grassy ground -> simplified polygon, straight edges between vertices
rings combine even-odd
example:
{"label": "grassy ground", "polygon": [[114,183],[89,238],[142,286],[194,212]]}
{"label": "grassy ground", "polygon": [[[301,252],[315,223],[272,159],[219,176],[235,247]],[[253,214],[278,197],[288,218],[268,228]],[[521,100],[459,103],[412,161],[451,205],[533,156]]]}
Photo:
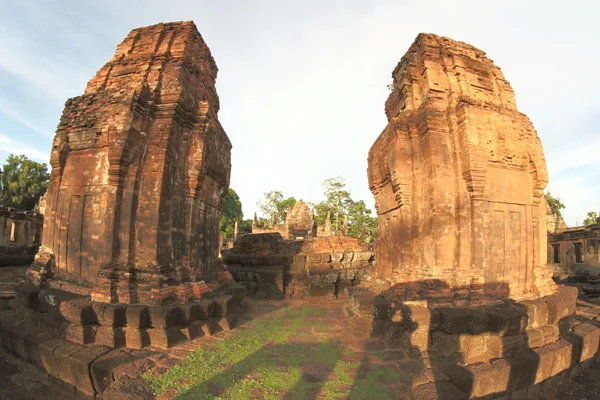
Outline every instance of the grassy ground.
{"label": "grassy ground", "polygon": [[180,399],[335,399],[339,398],[362,399],[391,399],[398,383],[406,380],[402,373],[387,365],[365,364],[362,354],[351,352],[338,338],[343,335],[343,326],[336,325],[340,319],[338,315],[330,315],[334,311],[316,306],[303,305],[281,309],[259,316],[207,347],[198,348],[178,366],[159,377],[144,377],[150,380],[157,394]]}

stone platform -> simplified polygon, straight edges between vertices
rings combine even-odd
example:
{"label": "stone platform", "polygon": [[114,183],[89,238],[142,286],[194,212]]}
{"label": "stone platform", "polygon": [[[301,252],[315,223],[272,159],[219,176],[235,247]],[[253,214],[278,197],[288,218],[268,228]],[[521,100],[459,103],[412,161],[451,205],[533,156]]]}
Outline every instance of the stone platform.
{"label": "stone platform", "polygon": [[21,299],[15,298],[0,314],[0,338],[2,346],[22,359],[46,371],[55,381],[80,397],[97,398],[115,382],[124,377],[134,378],[150,368],[175,365],[166,348],[178,348],[197,339],[210,337],[219,332],[229,331],[243,314],[246,308],[244,299],[234,296],[225,296],[167,307],[130,306],[95,303],[84,297],[53,289],[40,291],[37,311],[24,307]]}
{"label": "stone platform", "polygon": [[364,248],[358,239],[340,236],[320,237],[298,240],[284,240],[279,233],[265,233],[244,235],[238,238],[234,247],[223,251],[223,258],[234,279],[246,287],[249,293],[257,299],[283,299],[336,298],[343,295],[345,288],[358,285],[371,268],[374,254]]}
{"label": "stone platform", "polygon": [[220,288],[206,295],[203,299],[182,303],[175,302],[159,306],[131,304],[115,304],[95,302],[88,296],[53,288],[36,289],[22,281],[16,288],[17,300],[13,302],[14,315],[20,319],[29,321],[52,334],[81,345],[97,344],[115,348],[125,347],[136,349],[151,347],[163,349],[210,334],[218,329],[229,330],[244,310],[243,301],[244,289],[238,286]]}
{"label": "stone platform", "polygon": [[[352,288],[348,290],[349,301],[344,306],[354,331],[369,335],[370,346],[385,350],[403,351],[433,367],[448,381],[465,393],[465,397],[425,397],[430,398],[476,398],[537,399],[543,385],[554,385],[559,380],[576,374],[596,360],[600,338],[600,307],[587,303],[580,303],[576,311],[577,287],[560,286],[555,294],[537,299],[515,302],[511,300],[497,301],[478,307],[433,307],[418,301],[395,301],[388,297],[374,295],[363,288]],[[440,383],[436,381],[420,388],[424,395],[429,391],[437,392]]]}

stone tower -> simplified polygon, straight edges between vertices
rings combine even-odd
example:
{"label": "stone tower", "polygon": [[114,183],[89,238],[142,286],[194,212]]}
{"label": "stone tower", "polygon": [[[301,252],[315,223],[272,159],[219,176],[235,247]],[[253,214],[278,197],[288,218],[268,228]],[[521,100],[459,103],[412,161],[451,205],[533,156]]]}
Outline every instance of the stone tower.
{"label": "stone tower", "polygon": [[368,160],[368,175],[370,188],[375,197],[379,220],[379,236],[376,254],[377,268],[375,279],[378,285],[414,284],[419,297],[460,294],[466,301],[489,295],[505,297],[543,296],[556,291],[546,264],[546,205],[543,193],[548,177],[542,145],[530,120],[517,110],[513,90],[499,68],[481,51],[467,44],[430,34],[420,34],[393,72],[393,90],[387,100],[385,108],[389,123],[370,149]]}
{"label": "stone tower", "polygon": [[218,119],[219,101],[215,88],[217,67],[209,49],[192,21],[154,25],[133,30],[118,47],[114,55],[89,82],[83,95],[68,100],[56,132],[51,153],[52,174],[46,198],[47,206],[42,246],[37,260],[28,273],[28,281],[39,286],[50,278],[55,282],[68,281],[81,288],[88,288],[94,300],[109,303],[161,304],[172,299],[183,301],[198,297],[208,289],[205,283],[215,280],[219,243],[219,223],[221,201],[229,186],[231,144]]}

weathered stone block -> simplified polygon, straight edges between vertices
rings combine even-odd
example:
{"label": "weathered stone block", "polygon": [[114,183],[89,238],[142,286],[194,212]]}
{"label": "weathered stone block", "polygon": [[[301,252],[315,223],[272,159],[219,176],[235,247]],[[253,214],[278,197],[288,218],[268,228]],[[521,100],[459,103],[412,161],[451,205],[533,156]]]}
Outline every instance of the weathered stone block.
{"label": "weathered stone block", "polygon": [[221,296],[214,299],[214,308],[211,316],[216,317],[224,317],[227,315],[229,306],[232,302],[233,296]]}
{"label": "weathered stone block", "polygon": [[68,362],[70,373],[73,378],[73,385],[77,387],[77,390],[82,392],[90,396],[94,396],[95,390],[90,370],[92,363],[103,355],[110,351],[109,347],[99,346],[87,346],[82,349],[74,353],[69,357]]}
{"label": "weathered stone block", "polygon": [[147,306],[133,305],[129,305],[126,310],[126,319],[127,327],[139,329],[142,328],[146,328],[151,326],[151,321],[149,309]]}
{"label": "weathered stone block", "polygon": [[559,327],[554,325],[548,325],[541,328],[541,331],[544,337],[544,344],[549,344],[558,340],[559,336]]}
{"label": "weathered stone block", "polygon": [[69,342],[65,342],[54,349],[51,367],[48,371],[50,374],[71,385],[75,385],[75,380],[76,378],[70,368],[69,364],[72,356],[77,352],[83,349],[85,346]]}
{"label": "weathered stone block", "polygon": [[148,328],[141,328],[139,329],[131,327],[127,327],[125,330],[125,343],[128,348],[139,349],[146,347],[150,345],[150,337],[148,333]]}
{"label": "weathered stone block", "polygon": [[473,334],[485,332],[488,328],[489,321],[490,319],[487,313],[480,309],[458,308],[448,308],[444,307],[438,309],[440,317],[439,329],[449,334],[471,333]]}
{"label": "weathered stone block", "polygon": [[529,331],[528,330],[526,337],[527,337],[528,345],[529,348],[536,348],[541,346],[545,344],[543,332],[539,329],[533,329]]}
{"label": "weathered stone block", "polygon": [[98,327],[97,325],[81,325],[77,323],[63,323],[64,330],[61,335],[66,339],[73,342],[81,344],[87,344],[94,343],[96,339],[96,334]]}
{"label": "weathered stone block", "polygon": [[31,363],[43,369],[42,357],[40,351],[40,347],[43,342],[54,339],[52,336],[45,332],[38,331],[30,335],[27,335],[24,339],[25,349],[27,353],[27,360]]}
{"label": "weathered stone block", "polygon": [[185,324],[187,322],[185,312],[183,308],[179,305],[168,305],[170,306],[149,307],[150,319],[151,326],[154,328],[168,328],[177,325]]}
{"label": "weathered stone block", "polygon": [[564,340],[557,342],[554,353],[553,365],[551,375],[554,376],[566,371],[574,365],[578,361],[572,359],[573,355],[573,349],[572,344]]}
{"label": "weathered stone block", "polygon": [[537,384],[542,382],[552,376],[554,360],[554,358],[558,346],[552,344],[531,350],[531,354],[535,357],[537,357],[537,369],[533,383],[533,384]]}
{"label": "weathered stone block", "polygon": [[120,327],[125,326],[127,321],[126,316],[126,306],[121,304],[107,304],[103,303],[93,302],[92,307],[100,326],[111,327]]}
{"label": "weathered stone block", "polygon": [[491,394],[501,392],[506,388],[507,382],[506,369],[499,370],[490,365],[483,363],[478,363],[471,365],[464,366],[456,365],[442,365],[441,369],[450,379],[453,384],[466,393],[471,398],[479,398]]}
{"label": "weathered stone block", "polygon": [[578,361],[581,362],[591,359],[597,355],[600,338],[600,328],[589,323],[581,323],[573,328],[572,335],[580,340],[581,344],[581,354]]}
{"label": "weathered stone block", "polygon": [[32,325],[25,321],[21,321],[23,322],[13,325],[9,331],[10,341],[10,347],[12,352],[24,360],[28,360],[27,345],[27,336],[31,335],[37,331],[36,327]]}
{"label": "weathered stone block", "polygon": [[171,326],[167,328],[162,327],[156,328],[151,328],[147,329],[148,334],[150,338],[150,342],[152,346],[163,349],[169,348],[179,343],[189,341],[190,337],[186,335],[190,333],[186,331],[180,326]]}
{"label": "weathered stone block", "polygon": [[122,350],[112,350],[93,361],[90,369],[90,373],[95,390],[100,394],[101,394],[114,382],[113,371],[117,366],[127,364],[132,358],[130,354]]}
{"label": "weathered stone block", "polygon": [[546,297],[548,308],[548,321],[550,325],[555,325],[562,319],[574,313],[575,312],[576,302],[578,291],[577,287],[560,286],[558,291],[554,294]]}
{"label": "weathered stone block", "polygon": [[96,331],[95,339],[94,343],[99,345],[106,346],[113,348],[119,348],[125,346],[126,342],[125,335],[125,331],[123,327],[103,326],[99,326]]}
{"label": "weathered stone block", "polygon": [[548,322],[548,306],[545,300],[546,299],[542,299],[530,300],[519,303],[524,306],[527,310],[527,329],[537,329],[546,326]]}
{"label": "weathered stone block", "polygon": [[186,317],[187,321],[189,322],[201,320],[207,320],[213,315],[216,305],[212,300],[203,300],[189,303],[183,307]]}

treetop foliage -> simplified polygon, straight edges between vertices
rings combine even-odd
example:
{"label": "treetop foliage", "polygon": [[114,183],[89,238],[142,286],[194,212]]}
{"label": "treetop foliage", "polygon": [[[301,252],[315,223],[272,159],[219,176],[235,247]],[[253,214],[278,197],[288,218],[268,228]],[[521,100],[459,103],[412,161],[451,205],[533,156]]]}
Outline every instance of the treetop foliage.
{"label": "treetop foliage", "polygon": [[589,211],[586,218],[584,221],[584,226],[587,226],[592,225],[597,223],[598,216],[597,212],[593,211]]}
{"label": "treetop foliage", "polygon": [[220,223],[220,231],[224,238],[233,238],[234,236],[235,222],[238,221],[238,228],[241,228],[241,225],[243,218],[242,204],[236,192],[230,187],[228,193],[224,196],[223,200]]}
{"label": "treetop foliage", "polygon": [[40,197],[44,194],[48,186],[50,175],[46,164],[33,161],[29,159],[24,155],[14,155],[10,154],[2,167],[2,174],[0,183],[0,187],[2,195],[0,202],[3,206],[24,210],[32,210],[38,202]]}

